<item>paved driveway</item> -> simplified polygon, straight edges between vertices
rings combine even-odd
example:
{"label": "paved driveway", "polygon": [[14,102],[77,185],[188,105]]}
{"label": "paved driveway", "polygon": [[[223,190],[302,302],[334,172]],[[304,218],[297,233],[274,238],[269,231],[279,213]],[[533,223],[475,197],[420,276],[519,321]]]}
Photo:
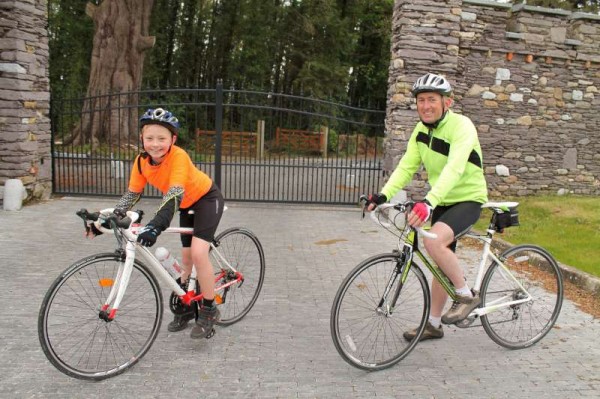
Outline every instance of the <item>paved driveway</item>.
{"label": "paved driveway", "polygon": [[[263,242],[267,263],[266,279],[261,296],[253,309],[240,323],[218,330],[214,339],[197,341],[189,339],[189,329],[179,333],[167,333],[166,323],[149,353],[132,369],[117,377],[96,384],[70,378],[55,370],[43,355],[37,336],[37,315],[45,291],[60,271],[79,258],[93,253],[112,249],[114,240],[104,235],[90,242],[83,238],[81,221],[73,214],[78,208],[98,209],[114,205],[115,199],[65,198],[28,206],[17,212],[0,211],[0,269],[4,277],[0,281],[0,398],[162,398],[166,397],[313,398],[507,398],[559,398],[600,397],[600,323],[566,300],[556,327],[543,341],[531,348],[519,351],[509,351],[493,343],[481,328],[461,329],[446,327],[444,340],[423,342],[402,362],[387,370],[369,373],[350,367],[337,354],[329,334],[329,313],[334,294],[343,276],[360,260],[393,247],[394,239],[366,220],[361,222],[358,209],[230,203],[221,228],[242,225],[254,231]],[[178,237],[163,236],[160,242],[174,250],[178,245]],[[151,213],[159,200],[143,200],[140,207]],[[474,264],[474,254],[465,249],[462,254],[464,265]]]}

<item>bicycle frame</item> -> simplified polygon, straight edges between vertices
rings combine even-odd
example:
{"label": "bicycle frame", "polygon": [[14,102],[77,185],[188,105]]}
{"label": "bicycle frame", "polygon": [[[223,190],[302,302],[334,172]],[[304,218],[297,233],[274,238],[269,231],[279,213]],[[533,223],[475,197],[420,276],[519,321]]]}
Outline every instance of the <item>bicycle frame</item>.
{"label": "bicycle frame", "polygon": [[[202,292],[195,296],[195,289],[196,269],[192,268],[187,293],[183,290],[175,280],[164,268],[148,248],[137,243],[137,233],[142,227],[138,224],[132,223],[129,228],[117,228],[114,232],[121,249],[125,240],[125,260],[119,266],[116,278],[112,281],[105,281],[101,284],[112,286],[105,302],[100,309],[100,317],[107,321],[114,320],[128,285],[137,253],[155,276],[178,295],[184,305],[189,305],[203,298]],[[210,246],[221,272],[216,275],[215,284],[229,273],[233,273],[235,279],[215,287],[215,292],[220,291],[243,281],[243,275],[232,266],[219,252],[215,242],[211,242]],[[170,227],[163,232],[167,233],[192,234],[193,228]],[[134,221],[139,219],[139,215],[135,212],[128,212],[128,216]],[[216,293],[215,298],[218,303],[223,299]],[[104,230],[112,232],[114,230]]]}
{"label": "bicycle frame", "polygon": [[[495,231],[490,227],[484,235],[468,233],[464,236],[483,242],[482,256],[479,263],[473,287],[474,291],[479,292],[487,267],[489,261],[497,263],[500,267],[499,271],[504,279],[514,281],[527,297],[520,299],[511,299],[511,295],[506,295],[472,311],[469,317],[482,316],[501,309],[531,301],[533,299],[531,295],[525,288],[514,276],[499,258],[491,250],[491,244]],[[418,232],[423,233],[423,230],[411,228],[403,240],[398,240],[398,250],[403,258],[398,265],[407,265],[399,271],[401,279],[390,306],[386,311],[390,313],[394,307],[401,290],[407,278],[415,253],[422,262],[440,284],[452,300],[456,300],[457,297],[454,286],[438,266],[429,261],[419,247],[418,242]],[[390,279],[380,302],[379,309],[383,306],[398,273],[395,273]],[[430,238],[436,239],[429,235]]]}
{"label": "bicycle frame", "polygon": [[483,242],[482,258],[479,264],[474,286],[473,289],[479,292],[486,269],[486,264],[493,264],[487,262],[490,260],[498,264],[500,273],[505,280],[512,280],[527,297],[519,300],[513,300],[505,301],[511,297],[511,295],[507,295],[491,302],[487,303],[485,307],[476,308],[470,315],[482,316],[503,308],[528,302],[533,299],[531,295],[523,285],[519,282],[505,265],[504,262],[491,251],[491,245],[494,233],[494,229],[488,229],[486,235],[479,235],[471,233],[466,234],[466,237],[472,238]]}

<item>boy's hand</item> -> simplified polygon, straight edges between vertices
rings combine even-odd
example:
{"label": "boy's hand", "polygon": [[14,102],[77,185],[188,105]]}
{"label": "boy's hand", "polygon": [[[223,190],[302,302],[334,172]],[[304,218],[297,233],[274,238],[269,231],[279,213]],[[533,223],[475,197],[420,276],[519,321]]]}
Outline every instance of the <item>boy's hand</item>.
{"label": "boy's hand", "polygon": [[139,232],[137,240],[140,244],[144,246],[149,247],[153,246],[156,242],[157,238],[161,233],[160,229],[157,228],[150,224],[148,224],[142,228]]}
{"label": "boy's hand", "polygon": [[103,232],[96,227],[95,222],[93,222],[86,225],[86,236],[89,238],[93,238],[95,237],[103,234]]}
{"label": "boy's hand", "polygon": [[96,212],[89,214],[92,219],[85,220],[84,222],[86,233],[86,238],[93,238],[103,234],[99,227],[111,228],[106,224],[107,223],[100,218],[100,212]]}

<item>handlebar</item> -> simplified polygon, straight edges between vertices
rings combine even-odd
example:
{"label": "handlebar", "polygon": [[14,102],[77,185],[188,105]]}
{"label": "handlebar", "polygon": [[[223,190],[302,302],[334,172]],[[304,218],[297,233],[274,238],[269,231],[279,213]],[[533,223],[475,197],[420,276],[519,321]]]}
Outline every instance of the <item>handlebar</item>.
{"label": "handlebar", "polygon": [[[407,201],[403,203],[390,203],[378,205],[374,210],[378,209],[381,211],[390,208],[402,213],[407,214],[414,205],[416,201]],[[420,227],[409,226],[425,237],[432,239],[436,239],[437,235],[426,230]],[[364,218],[366,209],[371,204],[366,195],[361,195],[358,202],[362,203],[362,214]],[[375,222],[381,223],[378,219],[377,221],[375,214],[371,211],[371,217]]]}
{"label": "handlebar", "polygon": [[96,222],[101,221],[99,228],[108,228],[112,229],[117,228],[122,228],[126,229],[130,227],[133,222],[141,220],[142,211],[134,212],[129,211],[125,214],[119,213],[115,213],[113,208],[106,209],[98,212],[90,212],[86,209],[83,208],[76,212],[76,215],[83,219],[84,223],[88,221]]}

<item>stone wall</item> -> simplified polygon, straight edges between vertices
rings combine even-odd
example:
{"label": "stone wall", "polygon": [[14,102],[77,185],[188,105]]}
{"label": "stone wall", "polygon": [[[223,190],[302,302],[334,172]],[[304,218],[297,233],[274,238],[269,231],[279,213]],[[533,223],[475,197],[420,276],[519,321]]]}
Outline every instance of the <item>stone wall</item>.
{"label": "stone wall", "polygon": [[[9,179],[21,179],[27,190],[29,199],[47,199],[51,193],[51,138],[49,114],[48,42],[47,21],[47,0],[31,0],[9,1],[5,0],[0,2],[0,186],[4,186],[5,181]],[[3,189],[0,189],[0,199],[3,199]]]}
{"label": "stone wall", "polygon": [[[416,78],[427,72],[441,73],[448,77],[455,88],[455,110],[469,116],[477,126],[483,151],[484,165],[491,198],[547,193],[594,195],[600,194],[600,82],[600,16],[522,5],[513,5],[477,0],[419,1],[397,0],[394,9],[392,51],[388,105],[385,170],[390,173],[405,149],[407,140],[418,117],[409,90]],[[418,196],[425,194],[427,187],[421,178],[407,190]]]}

